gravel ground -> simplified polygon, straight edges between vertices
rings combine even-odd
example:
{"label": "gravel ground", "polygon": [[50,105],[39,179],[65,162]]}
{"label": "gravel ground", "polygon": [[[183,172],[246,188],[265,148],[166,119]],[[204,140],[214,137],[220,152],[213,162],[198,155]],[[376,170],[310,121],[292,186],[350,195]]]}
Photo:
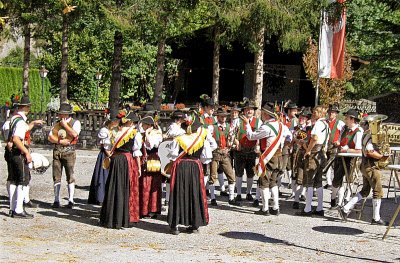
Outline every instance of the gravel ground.
{"label": "gravel ground", "polygon": [[[210,224],[206,227],[200,228],[200,234],[181,233],[177,236],[170,235],[166,219],[166,211],[160,218],[143,220],[132,228],[121,230],[106,229],[98,226],[99,206],[86,205],[88,190],[97,152],[79,149],[76,167],[77,188],[75,193],[77,206],[72,210],[66,208],[52,209],[50,205],[53,201],[52,172],[50,167],[44,174],[32,174],[31,199],[40,204],[38,208],[27,210],[35,215],[33,220],[14,219],[7,216],[8,212],[7,192],[5,187],[6,177],[6,165],[2,156],[0,162],[0,179],[2,183],[0,190],[0,230],[0,262],[157,262],[316,262],[336,262],[340,261],[355,262],[373,261],[378,262],[400,262],[400,238],[399,217],[395,223],[396,227],[391,229],[386,240],[381,241],[386,227],[370,225],[372,209],[371,200],[367,201],[362,220],[356,220],[354,213],[348,223],[340,222],[337,211],[328,211],[330,191],[325,191],[325,217],[313,218],[296,217],[292,208],[292,201],[285,201],[285,197],[281,199],[281,215],[265,217],[253,214],[258,209],[251,207],[250,201],[241,207],[230,207],[225,198],[219,198],[219,206],[209,208]],[[389,221],[396,208],[392,194],[390,199],[383,199],[381,212],[383,219]],[[40,152],[51,160],[51,149],[35,148],[33,152]],[[67,187],[63,178],[62,196],[66,205]],[[390,175],[385,173],[385,186]],[[3,157],[3,147],[0,152]],[[289,191],[285,189],[286,196]]]}

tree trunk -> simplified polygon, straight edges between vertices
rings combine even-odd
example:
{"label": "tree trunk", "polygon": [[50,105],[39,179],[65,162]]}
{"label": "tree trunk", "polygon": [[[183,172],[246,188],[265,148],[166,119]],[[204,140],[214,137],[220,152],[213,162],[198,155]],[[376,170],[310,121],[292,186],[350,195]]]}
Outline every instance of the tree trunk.
{"label": "tree trunk", "polygon": [[165,36],[162,36],[158,43],[157,60],[157,65],[156,82],[154,88],[153,104],[155,108],[155,109],[159,110],[162,102],[162,100],[163,84],[165,72],[165,52],[166,40]]}
{"label": "tree trunk", "polygon": [[220,68],[220,63],[219,65],[220,58],[220,50],[219,35],[220,33],[218,25],[215,29],[214,35],[214,39],[213,60],[213,70],[212,91],[212,98],[215,103],[218,104],[219,100],[219,88]]}
{"label": "tree trunk", "polygon": [[24,31],[24,49],[23,68],[23,85],[22,92],[23,90],[23,95],[29,95],[29,76],[30,56],[31,34],[30,25],[28,22],[25,26]]}
{"label": "tree trunk", "polygon": [[62,36],[62,48],[61,69],[60,90],[60,103],[67,102],[68,96],[68,85],[67,87],[68,77],[67,73],[68,69],[68,15],[63,15]]}
{"label": "tree trunk", "polygon": [[263,81],[263,76],[264,72],[263,69],[264,61],[263,63],[264,51],[264,50],[265,28],[266,27],[263,27],[257,32],[256,36],[257,46],[257,50],[254,55],[254,77],[253,98],[257,107],[261,108],[262,101]]}
{"label": "tree trunk", "polygon": [[112,71],[112,80],[110,89],[109,94],[109,101],[110,117],[115,118],[118,113],[120,101],[121,79],[122,57],[123,40],[123,36],[120,31],[116,31],[114,37],[114,53]]}

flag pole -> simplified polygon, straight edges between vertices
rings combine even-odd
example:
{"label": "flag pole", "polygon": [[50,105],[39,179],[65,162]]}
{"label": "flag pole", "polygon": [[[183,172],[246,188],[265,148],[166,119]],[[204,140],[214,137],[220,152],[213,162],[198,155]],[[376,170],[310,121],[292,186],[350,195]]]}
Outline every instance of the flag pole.
{"label": "flag pole", "polygon": [[316,107],[319,103],[319,98],[320,80],[320,72],[319,68],[320,64],[320,58],[321,40],[322,28],[324,15],[324,11],[322,10],[321,9],[320,24],[319,37],[318,54],[317,71],[317,78],[315,96],[315,105]]}

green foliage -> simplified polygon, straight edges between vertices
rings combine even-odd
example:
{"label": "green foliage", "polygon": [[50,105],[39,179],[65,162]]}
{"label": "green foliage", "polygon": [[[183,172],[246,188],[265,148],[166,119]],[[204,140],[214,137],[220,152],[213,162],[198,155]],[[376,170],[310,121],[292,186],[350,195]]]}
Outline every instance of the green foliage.
{"label": "green foliage", "polygon": [[348,35],[348,45],[351,53],[369,61],[369,64],[361,66],[359,70],[355,72],[352,84],[354,90],[348,94],[355,98],[369,97],[388,92],[399,90],[400,84],[400,6],[397,1],[385,0],[353,0],[348,5],[348,25],[347,29]]}
{"label": "green foliage", "polygon": [[[0,67],[0,81],[1,85],[0,92],[0,105],[4,105],[6,101],[10,101],[11,95],[15,94],[22,95],[22,68]],[[42,99],[42,85],[40,75],[38,69],[30,69],[30,75],[29,79],[30,91],[29,96],[32,103],[31,110],[33,112],[39,112]],[[43,108],[45,111],[47,103],[50,99],[51,95],[49,91],[51,84],[49,80],[45,78],[44,87],[44,91]]]}

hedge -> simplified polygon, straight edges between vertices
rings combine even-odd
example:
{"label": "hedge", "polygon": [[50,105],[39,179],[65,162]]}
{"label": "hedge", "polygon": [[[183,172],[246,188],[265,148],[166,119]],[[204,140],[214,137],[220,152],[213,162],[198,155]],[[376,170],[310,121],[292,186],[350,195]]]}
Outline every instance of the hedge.
{"label": "hedge", "polygon": [[[15,94],[22,95],[23,70],[22,68],[6,67],[0,67],[0,105],[4,106],[6,101],[10,101],[11,94]],[[29,94],[30,100],[32,104],[31,108],[31,112],[40,112],[41,103],[42,97],[41,93],[42,91],[42,84],[40,75],[38,69],[30,69],[29,74]],[[43,110],[46,111],[47,104],[50,100],[51,94],[50,92],[51,84],[47,77],[44,83],[44,89]]]}

